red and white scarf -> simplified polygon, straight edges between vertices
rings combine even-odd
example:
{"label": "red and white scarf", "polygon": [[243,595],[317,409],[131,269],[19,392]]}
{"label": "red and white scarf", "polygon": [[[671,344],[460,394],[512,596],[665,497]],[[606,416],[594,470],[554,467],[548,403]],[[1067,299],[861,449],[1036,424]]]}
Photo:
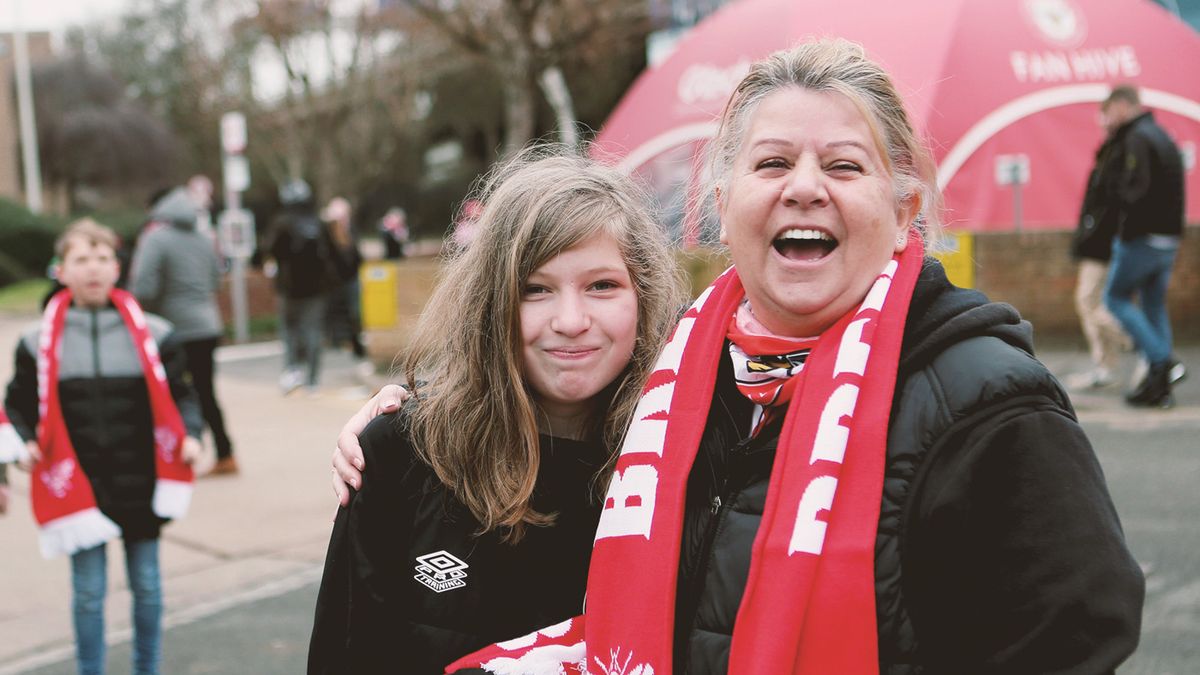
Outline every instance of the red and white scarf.
{"label": "red and white scarf", "polygon": [[[58,379],[65,319],[71,304],[71,292],[64,289],[51,298],[43,315],[38,347],[37,364],[39,409],[38,443],[43,458],[32,469],[31,492],[34,515],[38,523],[41,552],[48,558],[90,548],[121,535],[120,528],[98,509],[91,485],[80,465],[66,426],[59,396]],[[156,482],[152,507],[155,514],[166,519],[185,516],[191,498],[193,475],[191,467],[183,461],[181,449],[186,430],[169,388],[166,373],[144,315],[133,295],[115,288],[109,297],[126,324],[138,355],[147,384],[154,428]]]}
{"label": "red and white scarf", "polygon": [[[884,470],[888,423],[905,320],[924,251],[914,232],[904,252],[889,262],[859,307],[824,332],[804,365],[804,377],[787,410],[770,479],[765,510],[752,550],[749,576],[735,625],[728,672],[732,675],[771,674],[813,675],[878,673],[873,562]],[[550,672],[598,675],[669,675],[672,671],[675,598],[687,479],[704,429],[729,321],[745,294],[733,269],[720,276],[685,313],[659,360],[640,401],[609,488],[598,528],[589,574],[585,615],[472,654],[448,666],[446,672],[472,667],[509,675]]]}

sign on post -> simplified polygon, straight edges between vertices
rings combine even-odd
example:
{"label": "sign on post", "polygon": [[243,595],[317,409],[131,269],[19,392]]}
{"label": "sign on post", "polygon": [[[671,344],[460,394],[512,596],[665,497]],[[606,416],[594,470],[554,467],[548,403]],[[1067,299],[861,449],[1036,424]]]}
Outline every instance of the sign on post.
{"label": "sign on post", "polygon": [[243,153],[247,144],[247,130],[245,117],[241,112],[232,111],[222,115],[220,125],[222,150],[225,154],[234,155]]}
{"label": "sign on post", "polygon": [[995,160],[995,178],[997,184],[1003,186],[1008,185],[1012,187],[1013,198],[1014,230],[1022,231],[1023,213],[1021,196],[1022,186],[1030,182],[1030,164],[1028,155],[1022,154],[1013,154],[1011,155],[998,155]]}
{"label": "sign on post", "polygon": [[255,247],[255,223],[253,213],[246,209],[228,209],[221,212],[218,219],[218,236],[222,253],[230,258],[249,259],[253,254]]}
{"label": "sign on post", "polygon": [[1002,186],[1009,185],[1023,185],[1028,183],[1030,179],[1030,164],[1028,155],[1022,154],[1014,154],[1012,155],[998,155],[995,160],[995,179],[997,184]]}
{"label": "sign on post", "polygon": [[250,185],[250,176],[249,163],[246,157],[242,155],[226,155],[223,160],[223,175],[224,187],[226,191],[244,192]]}
{"label": "sign on post", "polygon": [[245,116],[236,110],[222,114],[220,122],[220,139],[222,151],[223,184],[225,195],[225,209],[218,218],[218,234],[223,251],[231,258],[231,291],[235,329],[235,340],[240,343],[248,340],[248,320],[245,269],[247,259],[252,255],[255,243],[254,220],[251,213],[241,208],[241,193],[250,186],[250,173],[248,160],[243,154],[247,145],[247,128]]}

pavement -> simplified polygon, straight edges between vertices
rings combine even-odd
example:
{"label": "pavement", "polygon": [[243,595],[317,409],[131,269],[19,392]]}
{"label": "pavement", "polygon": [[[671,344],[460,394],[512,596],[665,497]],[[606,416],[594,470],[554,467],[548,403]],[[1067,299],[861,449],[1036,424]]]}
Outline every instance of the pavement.
{"label": "pavement", "polygon": [[[329,484],[329,457],[341,424],[385,378],[376,377],[364,387],[355,374],[353,361],[346,353],[326,352],[322,389],[315,396],[283,398],[275,384],[283,360],[278,342],[220,348],[217,387],[242,471],[236,476],[199,478],[189,516],[165,528],[161,556],[166,608],[166,673],[301,673],[313,602],[335,506]],[[1182,345],[1177,352],[1192,374],[1177,390],[1177,407],[1166,411],[1127,408],[1121,398],[1121,386],[1072,394],[1079,416],[1096,447],[1132,546],[1148,575],[1148,593],[1142,647],[1121,673],[1156,675],[1183,675],[1200,661],[1200,540],[1193,516],[1199,509],[1200,447],[1193,442],[1200,430],[1200,345]],[[10,469],[15,501],[0,523],[0,675],[73,673],[68,560],[42,560],[28,504],[28,475]],[[127,665],[130,599],[122,570],[121,546],[111,546],[106,624],[114,673]],[[1080,344],[1039,344],[1038,357],[1060,377],[1088,366]],[[31,318],[0,315],[0,383],[11,377],[11,353],[21,326]],[[1127,356],[1122,378],[1128,382],[1134,359]],[[212,460],[210,452],[198,466],[201,473]]]}

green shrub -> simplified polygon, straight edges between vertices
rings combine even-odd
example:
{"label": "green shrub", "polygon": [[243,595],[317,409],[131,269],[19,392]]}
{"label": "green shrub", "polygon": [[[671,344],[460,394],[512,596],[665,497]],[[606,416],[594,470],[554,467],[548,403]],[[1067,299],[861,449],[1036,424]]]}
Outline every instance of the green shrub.
{"label": "green shrub", "polygon": [[42,277],[52,257],[54,242],[63,225],[63,221],[56,218],[36,215],[14,202],[0,199],[0,287],[22,279]]}

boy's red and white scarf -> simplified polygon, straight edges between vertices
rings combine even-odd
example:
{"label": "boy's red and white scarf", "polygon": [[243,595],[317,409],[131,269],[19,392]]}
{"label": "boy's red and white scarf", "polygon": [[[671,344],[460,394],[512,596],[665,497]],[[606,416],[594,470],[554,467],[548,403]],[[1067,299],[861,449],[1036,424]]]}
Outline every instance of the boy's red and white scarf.
{"label": "boy's red and white scarf", "polygon": [[[38,347],[37,366],[39,409],[38,443],[43,458],[33,466],[31,481],[32,506],[39,528],[41,551],[48,558],[90,548],[121,535],[120,528],[98,509],[91,485],[80,465],[66,426],[59,396],[58,379],[65,319],[71,304],[71,292],[64,289],[51,298],[43,315]],[[126,324],[139,358],[148,388],[154,428],[156,482],[152,507],[155,514],[165,518],[178,518],[185,515],[191,498],[193,475],[191,467],[183,461],[181,448],[186,432],[181,416],[172,397],[158,350],[143,313],[133,295],[115,288],[109,297]]]}
{"label": "boy's red and white scarf", "polygon": [[[805,364],[799,391],[792,397],[783,423],[762,521],[752,550],[749,576],[734,628],[728,672],[733,675],[770,674],[816,675],[878,673],[873,562],[884,470],[888,422],[906,316],[924,252],[919,237],[913,233],[904,252],[888,263],[860,306],[823,333]],[[640,401],[612,478],[598,527],[589,574],[585,615],[511,641],[494,645],[450,664],[445,672],[472,667],[509,675],[540,673],[656,675],[672,674],[675,597],[687,479],[704,429],[729,323],[745,292],[732,268],[716,280],[684,315],[659,360]]]}

